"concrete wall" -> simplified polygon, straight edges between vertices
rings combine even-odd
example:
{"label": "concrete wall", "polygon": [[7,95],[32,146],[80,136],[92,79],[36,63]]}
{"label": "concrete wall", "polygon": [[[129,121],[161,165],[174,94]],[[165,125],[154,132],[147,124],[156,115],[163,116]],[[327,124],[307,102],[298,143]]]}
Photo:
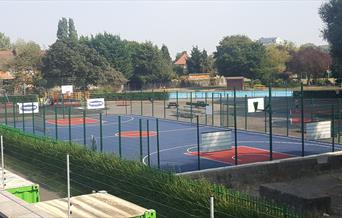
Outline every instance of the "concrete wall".
{"label": "concrete wall", "polygon": [[258,189],[260,184],[275,182],[283,182],[306,176],[322,174],[323,173],[337,169],[341,169],[342,165],[342,151],[339,152],[329,153],[304,157],[298,157],[281,160],[270,161],[231,167],[225,167],[191,172],[181,173],[179,175],[195,179],[204,178],[215,183],[222,184],[228,187],[244,191],[250,191],[256,188]]}

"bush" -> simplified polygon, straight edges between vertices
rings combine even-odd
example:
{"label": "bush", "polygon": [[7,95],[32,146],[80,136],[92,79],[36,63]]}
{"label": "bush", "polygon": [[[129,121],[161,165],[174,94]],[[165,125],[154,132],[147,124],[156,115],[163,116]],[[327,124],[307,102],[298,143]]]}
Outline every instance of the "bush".
{"label": "bush", "polygon": [[[0,125],[0,134],[4,135],[4,140],[6,155],[16,160],[15,165],[22,163],[28,164],[29,171],[35,175],[40,174],[42,178],[48,178],[55,183],[65,184],[66,154],[70,154],[72,195],[87,194],[94,190],[106,190],[111,194],[133,202],[146,208],[157,210],[157,214],[167,217],[207,217],[209,213],[208,201],[211,195],[215,197],[215,205],[216,217],[285,217],[298,217],[295,213],[289,212],[288,208],[276,205],[268,201],[251,197],[245,194],[234,192],[223,187],[204,181],[195,181],[151,168],[137,162],[123,160],[111,154],[98,153],[84,148],[77,144],[72,144],[47,138],[26,134],[17,129]],[[57,187],[61,190],[67,190],[64,188]]]}
{"label": "bush", "polygon": [[170,95],[166,92],[137,92],[119,93],[103,92],[101,93],[92,93],[90,94],[90,98],[106,98],[104,99],[108,101],[127,100],[148,100],[152,99],[157,100],[168,100],[169,96]]}
{"label": "bush", "polygon": [[24,96],[8,96],[8,98],[4,96],[2,97],[0,97],[0,101],[1,103],[10,102],[34,102],[38,101],[38,96],[36,95],[26,95]]}

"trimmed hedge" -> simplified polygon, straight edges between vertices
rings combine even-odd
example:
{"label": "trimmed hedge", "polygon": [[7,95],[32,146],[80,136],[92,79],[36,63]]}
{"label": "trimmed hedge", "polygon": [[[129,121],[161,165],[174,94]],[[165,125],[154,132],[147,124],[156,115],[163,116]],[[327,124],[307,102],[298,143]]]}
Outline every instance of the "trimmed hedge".
{"label": "trimmed hedge", "polygon": [[[342,89],[338,89],[336,90],[304,90],[303,93],[304,94],[304,98],[342,98]],[[293,96],[296,98],[300,98],[301,92],[302,91],[293,91]]]}
{"label": "trimmed hedge", "polygon": [[26,95],[24,96],[8,96],[8,98],[4,97],[5,96],[0,97],[0,102],[2,103],[9,102],[7,101],[12,102],[34,102],[38,101],[38,96],[36,95]]}
{"label": "trimmed hedge", "polygon": [[[33,174],[46,178],[52,178],[53,183],[65,184],[66,154],[70,154],[71,181],[72,195],[88,194],[95,190],[105,190],[112,194],[147,208],[157,210],[157,217],[209,217],[209,196],[215,196],[215,217],[237,217],[241,218],[254,217],[300,217],[287,209],[265,200],[254,198],[242,193],[234,192],[223,187],[204,181],[195,181],[169,173],[150,168],[138,162],[123,160],[111,154],[98,153],[84,148],[80,145],[58,141],[48,138],[31,135],[10,127],[0,125],[0,132],[4,137],[5,154],[18,165],[25,163]],[[66,190],[64,186],[60,189]]]}
{"label": "trimmed hedge", "polygon": [[157,100],[168,100],[169,96],[170,95],[166,92],[138,92],[118,93],[113,93],[105,92],[103,93],[92,93],[90,94],[90,98],[106,98],[104,99],[108,101],[125,100],[136,100],[134,101],[141,100],[148,100],[152,99]]}

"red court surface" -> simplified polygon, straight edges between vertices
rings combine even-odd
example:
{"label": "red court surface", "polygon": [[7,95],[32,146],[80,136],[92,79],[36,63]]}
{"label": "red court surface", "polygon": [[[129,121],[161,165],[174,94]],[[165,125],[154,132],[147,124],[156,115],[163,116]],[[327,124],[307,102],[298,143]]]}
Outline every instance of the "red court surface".
{"label": "red court surface", "polygon": [[[71,118],[70,121],[70,125],[80,125],[84,123],[83,118]],[[59,125],[64,126],[69,125],[69,118],[64,118],[62,119],[57,119],[57,125]],[[88,124],[94,124],[100,122],[96,119],[88,118],[85,118],[85,123]],[[56,120],[52,119],[48,120],[47,119],[47,123],[52,124],[56,124]]]}
{"label": "red court surface", "polygon": [[[257,162],[268,161],[269,159],[269,151],[262,149],[245,146],[238,146],[238,164],[244,164]],[[211,152],[200,152],[200,156],[203,158],[211,160],[220,162],[234,165],[235,163],[235,151],[233,146],[232,149],[228,150],[219,151]],[[273,151],[273,159],[282,159],[292,157],[292,156],[287,154],[276,152]],[[190,152],[186,154],[197,156],[197,151],[195,152]]]}
{"label": "red court surface", "polygon": [[[121,133],[121,137],[132,138],[139,138],[140,136],[140,132],[138,131],[122,131]],[[158,134],[154,131],[149,131],[149,136],[152,137],[157,135]],[[142,131],[142,137],[146,137],[148,136],[148,132],[146,131]],[[119,134],[117,133],[114,135],[118,136]]]}

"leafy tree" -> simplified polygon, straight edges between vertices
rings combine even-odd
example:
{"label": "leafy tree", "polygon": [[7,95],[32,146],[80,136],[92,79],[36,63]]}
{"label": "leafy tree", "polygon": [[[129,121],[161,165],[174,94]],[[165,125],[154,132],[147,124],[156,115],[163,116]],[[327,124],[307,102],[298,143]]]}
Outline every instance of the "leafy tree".
{"label": "leafy tree", "polygon": [[169,51],[166,45],[163,44],[161,48],[161,52],[165,60],[168,60],[170,63],[172,60],[170,56]]}
{"label": "leafy tree", "polygon": [[212,65],[209,59],[209,57],[206,51],[207,50],[200,51],[198,47],[199,46],[196,46],[192,48],[192,50],[190,56],[187,61],[187,67],[189,72],[192,73],[208,73],[212,72]]}
{"label": "leafy tree", "polygon": [[68,36],[71,40],[78,40],[78,37],[76,29],[74,23],[73,19],[69,18],[68,29],[69,27]]}
{"label": "leafy tree", "polygon": [[0,51],[3,50],[7,50],[11,49],[11,45],[10,38],[5,35],[4,33],[0,32]]}
{"label": "leafy tree", "polygon": [[59,19],[58,26],[57,35],[57,39],[62,40],[68,39],[69,35],[68,27],[68,23],[67,19],[63,17],[60,21]]}
{"label": "leafy tree", "polygon": [[307,78],[308,85],[311,81],[312,78],[315,84],[318,78],[323,77],[326,71],[330,69],[332,61],[330,55],[326,53],[321,51],[318,47],[303,47],[293,54],[287,65],[289,70],[300,75],[300,78],[303,78],[303,74],[305,74]]}
{"label": "leafy tree", "polygon": [[319,12],[322,19],[325,24],[325,27],[323,31],[323,35],[325,39],[329,42],[330,46],[330,53],[333,59],[333,66],[332,68],[333,72],[333,76],[341,82],[342,78],[342,39],[341,41],[342,35],[342,1],[338,0],[331,0],[322,5]]}
{"label": "leafy tree", "polygon": [[101,55],[105,57],[112,67],[123,73],[126,78],[129,79],[133,72],[133,67],[131,57],[131,53],[128,41],[121,40],[120,36],[110,34],[106,32],[102,34],[97,34],[96,36],[86,37],[81,37],[80,41],[90,47],[94,49]]}
{"label": "leafy tree", "polygon": [[256,79],[258,74],[259,76],[262,71],[262,64],[266,56],[266,52],[265,47],[261,44],[253,41],[247,37],[239,35],[233,36],[227,36],[222,39],[217,47],[217,50],[214,54],[215,64],[219,73],[224,76],[242,76],[253,79]]}

